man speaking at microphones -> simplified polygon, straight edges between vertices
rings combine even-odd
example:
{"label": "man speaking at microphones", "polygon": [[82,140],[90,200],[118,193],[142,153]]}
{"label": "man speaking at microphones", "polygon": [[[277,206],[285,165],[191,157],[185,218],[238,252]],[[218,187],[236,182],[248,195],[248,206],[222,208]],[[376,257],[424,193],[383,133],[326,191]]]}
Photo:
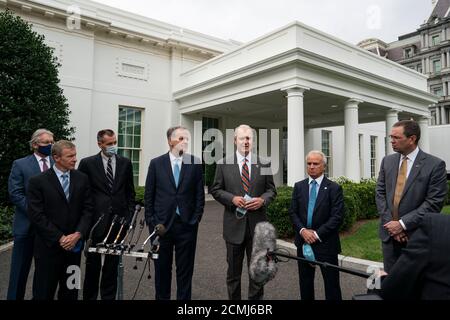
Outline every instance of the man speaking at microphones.
{"label": "man speaking at microphones", "polygon": [[[297,247],[297,255],[313,261],[327,262],[334,265],[338,265],[338,255],[341,250],[339,235],[339,228],[343,220],[344,206],[342,188],[336,183],[331,181],[324,176],[326,161],[325,155],[319,151],[310,151],[306,157],[308,178],[295,184],[291,202],[290,213],[295,232],[295,243]],[[314,283],[315,267],[307,263],[298,261],[301,300],[314,300]],[[339,273],[336,269],[321,267],[325,288],[325,296],[327,300],[342,300],[339,278]]]}
{"label": "man speaking at microphones", "polygon": [[[244,255],[247,254],[247,261],[249,265],[252,248],[252,241],[256,224],[267,220],[266,213],[266,208],[276,196],[276,191],[272,174],[264,174],[263,168],[268,169],[271,164],[262,164],[261,158],[251,152],[253,143],[253,129],[247,125],[241,125],[235,129],[234,142],[236,146],[236,153],[225,159],[225,163],[217,163],[215,178],[210,190],[214,198],[225,207],[223,221],[223,237],[226,243],[228,269],[227,274],[227,282],[228,296],[230,300],[241,300],[241,277]],[[250,278],[248,296],[249,300],[258,300],[263,298],[263,286],[259,284]]]}
{"label": "man speaking at microphones", "polygon": [[[177,289],[177,300],[191,300],[192,278],[194,266],[198,226],[202,216],[205,202],[201,161],[186,153],[188,145],[189,133],[187,129],[180,126],[167,129],[167,140],[170,148],[169,152],[151,160],[148,171],[145,190],[145,217],[151,233],[155,228],[159,243],[159,248],[153,248],[158,245],[155,238],[152,243],[152,252],[157,250],[159,257],[155,261],[155,287],[157,300],[169,300],[171,295],[173,250],[175,249],[175,254]],[[159,225],[163,225],[166,229],[156,228]]]}

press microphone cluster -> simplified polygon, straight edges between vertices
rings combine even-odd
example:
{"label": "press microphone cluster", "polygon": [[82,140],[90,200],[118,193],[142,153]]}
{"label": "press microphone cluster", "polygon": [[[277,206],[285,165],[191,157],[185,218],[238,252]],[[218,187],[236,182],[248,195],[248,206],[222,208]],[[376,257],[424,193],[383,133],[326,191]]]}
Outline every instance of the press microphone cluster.
{"label": "press microphone cluster", "polygon": [[143,252],[145,246],[150,239],[155,235],[156,235],[155,239],[151,242],[151,247],[150,251],[152,254],[152,259],[158,259],[159,257],[159,248],[160,244],[159,241],[161,237],[163,237],[166,232],[166,228],[163,224],[159,224],[155,226],[154,230],[147,238],[143,243],[140,250],[139,251]]}
{"label": "press microphone cluster", "polygon": [[268,222],[261,222],[256,225],[254,233],[252,254],[250,263],[249,272],[251,278],[256,282],[262,285],[275,278],[277,271],[277,264],[279,261],[278,257],[283,257],[327,268],[332,268],[342,272],[365,278],[371,277],[371,274],[348,268],[343,267],[325,262],[317,261],[311,261],[304,258],[278,252],[276,248],[276,234],[274,226]]}

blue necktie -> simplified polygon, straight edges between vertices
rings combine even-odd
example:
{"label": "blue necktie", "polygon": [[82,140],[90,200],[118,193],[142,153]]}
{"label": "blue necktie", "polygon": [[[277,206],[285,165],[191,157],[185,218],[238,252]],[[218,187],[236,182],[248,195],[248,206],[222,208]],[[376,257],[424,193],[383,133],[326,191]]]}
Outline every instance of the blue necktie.
{"label": "blue necktie", "polygon": [[311,183],[311,189],[309,197],[308,207],[307,222],[307,228],[311,228],[312,224],[312,220],[313,214],[314,209],[317,196],[317,192],[316,188],[317,184],[316,180],[312,180]]}
{"label": "blue necktie", "polygon": [[69,178],[68,173],[64,173],[61,177],[62,177],[62,187],[67,200],[69,200]]}
{"label": "blue necktie", "polygon": [[[177,158],[175,161],[173,173],[174,178],[176,186],[177,188],[179,183],[180,170],[179,161]],[[177,205],[176,212],[179,216],[180,214],[180,212],[178,207]]]}

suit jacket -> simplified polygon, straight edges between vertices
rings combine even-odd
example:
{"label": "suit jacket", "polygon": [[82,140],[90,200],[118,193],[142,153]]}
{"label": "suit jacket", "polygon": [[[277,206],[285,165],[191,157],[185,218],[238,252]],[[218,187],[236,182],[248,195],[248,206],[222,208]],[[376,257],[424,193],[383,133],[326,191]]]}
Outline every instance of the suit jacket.
{"label": "suit jacket", "polygon": [[237,219],[235,215],[236,206],[232,202],[233,196],[244,196],[245,192],[242,186],[241,176],[235,152],[234,155],[222,160],[217,163],[214,181],[210,188],[210,192],[216,201],[224,205],[223,226],[223,237],[225,241],[235,244],[241,244],[244,240],[246,229],[246,220],[248,220],[252,238],[256,224],[262,221],[267,221],[266,208],[276,196],[276,189],[274,183],[272,174],[268,175],[261,175],[261,169],[270,170],[270,163],[263,164],[260,157],[256,159],[252,156],[250,187],[249,193],[251,197],[260,197],[265,200],[265,204],[257,210],[253,211],[247,213],[244,219]]}
{"label": "suit jacket", "polygon": [[28,203],[28,215],[36,231],[35,250],[35,257],[43,254],[52,253],[56,254],[62,250],[59,244],[59,240],[61,236],[71,234],[77,231],[81,232],[82,238],[86,238],[90,226],[93,207],[90,194],[90,189],[88,177],[83,173],[77,170],[70,170],[69,202],[66,198],[60,182],[54,170],[50,169],[30,179],[27,195]]}
{"label": "suit jacket", "polygon": [[[318,254],[327,255],[334,255],[341,252],[341,248],[339,236],[339,228],[342,224],[344,212],[344,204],[342,187],[336,183],[324,177],[320,186],[313,213],[312,224],[311,229],[315,230],[322,242],[316,241],[312,246],[314,252]],[[289,212],[295,231],[295,243],[297,247],[301,247],[304,243],[304,239],[300,236],[299,231],[303,228],[307,228],[307,217],[309,197],[309,179],[307,179],[297,182],[294,187],[291,204]]]}
{"label": "suit jacket", "polygon": [[[34,154],[18,159],[13,162],[11,171],[8,182],[8,190],[11,202],[15,205],[15,212],[13,224],[13,232],[14,236],[27,235],[30,230],[30,221],[27,214],[27,204],[26,195],[28,187],[28,182],[31,177],[41,173],[39,164]],[[53,161],[51,157],[49,166],[53,166]]]}
{"label": "suit jacket", "polygon": [[131,161],[123,156],[116,155],[116,165],[112,193],[107,186],[107,179],[100,151],[98,154],[82,159],[79,165],[78,170],[84,173],[88,176],[90,184],[92,198],[94,205],[94,210],[92,224],[96,222],[103,213],[106,214],[106,219],[103,219],[94,232],[94,237],[103,237],[109,227],[112,217],[116,215],[130,219],[134,213],[135,205],[135,192],[133,178],[133,171]]}
{"label": "suit jacket", "polygon": [[147,224],[152,228],[159,224],[163,224],[168,231],[176,214],[176,208],[179,208],[181,220],[185,223],[192,225],[199,223],[203,214],[205,200],[202,168],[200,160],[191,155],[185,154],[183,156],[178,187],[176,187],[175,181],[173,174],[169,152],[151,160],[148,171],[145,189],[145,215]]}
{"label": "suit jacket", "polygon": [[450,216],[439,214],[427,213],[423,218],[420,228],[411,236],[406,247],[388,275],[381,283],[381,296],[385,299],[420,299],[429,300],[450,299],[450,253]]}
{"label": "suit jacket", "polygon": [[[404,223],[409,236],[420,224],[425,213],[435,212],[439,213],[443,207],[447,194],[447,190],[446,167],[445,162],[438,158],[419,150],[410,172],[404,188],[402,197],[399,204],[399,216]],[[381,219],[379,233],[381,240],[387,242],[390,237],[388,233],[383,227],[384,224],[392,220],[392,212],[393,202],[401,154],[397,153],[383,157],[376,188],[376,205]]]}

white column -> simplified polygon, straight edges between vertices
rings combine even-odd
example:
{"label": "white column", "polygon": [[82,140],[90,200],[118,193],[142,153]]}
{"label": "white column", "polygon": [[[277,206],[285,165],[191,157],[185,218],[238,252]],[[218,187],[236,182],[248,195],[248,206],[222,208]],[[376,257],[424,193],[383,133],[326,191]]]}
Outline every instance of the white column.
{"label": "white column", "polygon": [[397,121],[398,123],[398,114],[399,110],[395,109],[391,109],[386,112],[386,155],[392,154],[395,153],[392,148],[390,141],[390,136],[391,130],[393,126]]}
{"label": "white column", "polygon": [[441,34],[441,42],[442,42],[446,40],[446,29],[444,29],[446,28],[442,29]]}
{"label": "white column", "polygon": [[359,138],[358,133],[358,104],[363,101],[355,99],[350,99],[346,101],[344,109],[345,119],[344,127],[345,129],[345,176],[350,179],[359,183],[360,179],[359,158],[359,146],[358,142]]}
{"label": "white column", "polygon": [[423,116],[418,120],[418,121],[421,131],[421,137],[419,141],[419,148],[425,152],[429,152],[429,138],[428,125],[429,117]]}
{"label": "white column", "polygon": [[303,101],[304,91],[309,89],[298,86],[293,86],[288,88],[282,89],[282,90],[287,92],[287,125],[288,130],[287,137],[288,142],[287,151],[288,155],[287,160],[287,172],[288,180],[287,182],[288,186],[294,186],[295,182],[305,179],[305,161],[304,138],[304,108]]}
{"label": "white column", "polygon": [[421,35],[420,39],[421,41],[421,49],[423,49],[425,45],[424,40],[424,35]]}
{"label": "white column", "polygon": [[441,53],[441,62],[442,68],[445,68],[449,66],[446,64],[445,53]]}
{"label": "white column", "polygon": [[426,65],[427,73],[431,73],[432,68],[431,67],[430,63],[430,59],[428,56],[426,59]]}
{"label": "white column", "polygon": [[426,62],[425,58],[423,58],[421,59],[422,73],[425,74],[426,73],[425,66],[425,60]]}
{"label": "white column", "polygon": [[446,52],[446,57],[447,67],[450,67],[450,52]]}

